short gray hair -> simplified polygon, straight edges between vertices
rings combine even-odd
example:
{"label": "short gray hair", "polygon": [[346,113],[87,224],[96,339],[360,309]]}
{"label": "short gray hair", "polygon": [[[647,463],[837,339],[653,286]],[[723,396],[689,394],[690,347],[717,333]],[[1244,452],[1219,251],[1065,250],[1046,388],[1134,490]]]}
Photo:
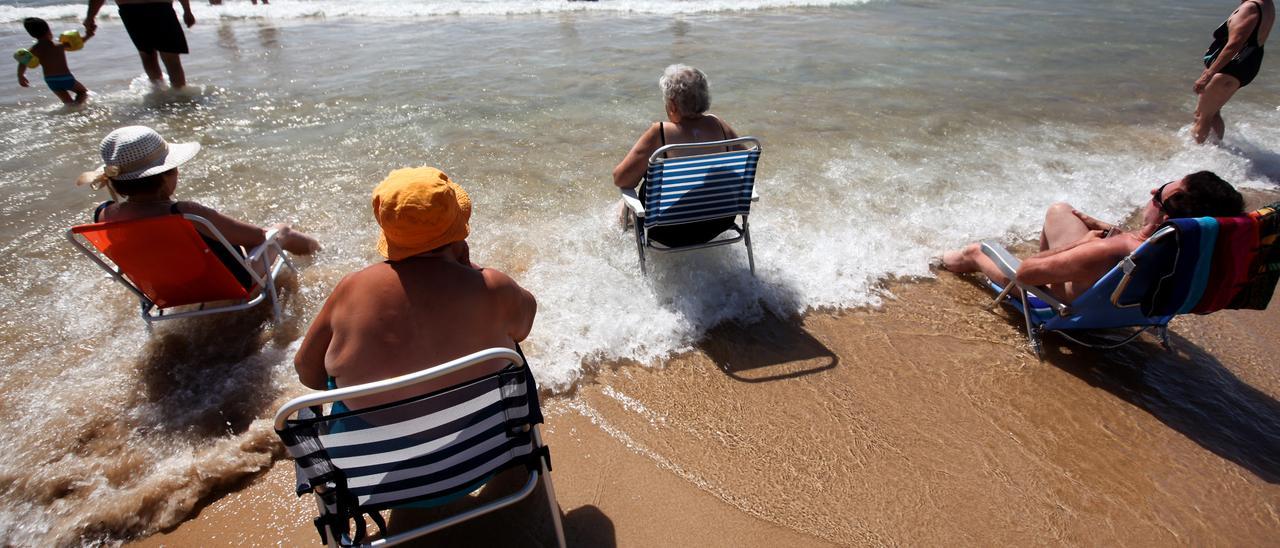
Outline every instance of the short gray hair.
{"label": "short gray hair", "polygon": [[711,97],[707,77],[700,69],[681,64],[674,64],[667,67],[659,80],[659,85],[663,93],[664,99],[674,105],[676,112],[682,116],[693,116],[702,114],[709,110]]}

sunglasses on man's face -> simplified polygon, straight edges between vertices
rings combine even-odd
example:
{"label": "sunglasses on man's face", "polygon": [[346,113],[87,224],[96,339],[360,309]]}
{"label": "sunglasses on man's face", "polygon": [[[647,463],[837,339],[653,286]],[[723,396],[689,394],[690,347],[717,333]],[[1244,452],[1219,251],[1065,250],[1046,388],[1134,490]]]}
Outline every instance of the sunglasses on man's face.
{"label": "sunglasses on man's face", "polygon": [[1162,197],[1163,192],[1166,187],[1177,181],[1170,181],[1161,185],[1152,196],[1152,201],[1158,210],[1167,214]]}

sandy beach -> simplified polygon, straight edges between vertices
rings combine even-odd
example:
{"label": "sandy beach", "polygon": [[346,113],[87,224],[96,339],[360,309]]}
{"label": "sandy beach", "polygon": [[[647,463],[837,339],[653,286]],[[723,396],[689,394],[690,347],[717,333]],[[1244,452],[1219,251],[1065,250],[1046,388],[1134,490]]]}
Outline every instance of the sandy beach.
{"label": "sandy beach", "polygon": [[[991,295],[967,279],[943,274],[937,280],[893,284],[894,298],[880,310],[819,311],[797,318],[718,327],[694,350],[652,369],[608,363],[570,394],[547,398],[545,436],[553,451],[554,479],[571,546],[1074,545],[1267,545],[1280,527],[1280,377],[1272,357],[1280,348],[1280,309],[1226,312],[1174,321],[1171,353],[1147,335],[1123,350],[1104,354],[1050,339],[1043,364],[1028,351],[1016,317],[984,309]],[[310,499],[293,500],[291,463],[283,459],[244,484],[199,503],[192,519],[136,544],[145,546],[305,544],[315,542]],[[459,530],[447,543],[472,545],[493,539],[512,546],[550,543],[526,532],[539,527],[521,520],[539,510],[519,507]],[[517,532],[494,539],[494,531],[511,524]]]}
{"label": "sandy beach", "polygon": [[[369,193],[393,169],[431,164],[449,174],[473,198],[469,253],[474,262],[506,273],[537,297],[539,311],[523,347],[542,391],[559,502],[575,546],[1078,545],[1274,545],[1280,529],[1280,328],[1277,309],[1176,319],[1171,353],[1148,336],[1115,353],[1092,352],[1051,337],[1044,363],[1027,351],[1020,321],[988,306],[985,287],[932,266],[941,252],[984,237],[1022,248],[1038,236],[1046,205],[1064,200],[1106,222],[1121,222],[1149,202],[1152,187],[1206,169],[1246,192],[1253,207],[1280,199],[1280,81],[1271,63],[1223,109],[1227,138],[1217,146],[1196,146],[1189,133],[1204,48],[1230,7],[1198,0],[599,0],[273,0],[269,6],[193,1],[184,92],[151,88],[113,2],[101,11],[96,35],[67,64],[93,94],[85,107],[64,108],[32,68],[30,88],[8,77],[0,105],[0,422],[19,435],[0,436],[0,545],[311,545],[313,502],[292,496],[292,468],[269,421],[278,405],[305,392],[292,363],[301,338],[340,279],[381,259]],[[324,247],[283,280],[284,321],[268,326],[269,310],[146,327],[135,298],[77,252],[63,236],[109,197],[71,182],[102,163],[98,143],[113,130],[132,124],[151,126],[172,143],[200,143],[200,153],[183,167],[174,195],[259,226],[286,221]],[[741,246],[653,257],[642,275],[631,233],[618,230],[613,167],[665,110],[657,79],[672,62],[698,66],[710,79],[712,113],[762,144],[751,225],[755,276]],[[56,34],[82,24],[84,0],[0,0],[0,44],[31,47],[23,17],[42,17]],[[537,509],[518,508],[451,532],[446,544],[541,544],[546,523],[520,521]]]}

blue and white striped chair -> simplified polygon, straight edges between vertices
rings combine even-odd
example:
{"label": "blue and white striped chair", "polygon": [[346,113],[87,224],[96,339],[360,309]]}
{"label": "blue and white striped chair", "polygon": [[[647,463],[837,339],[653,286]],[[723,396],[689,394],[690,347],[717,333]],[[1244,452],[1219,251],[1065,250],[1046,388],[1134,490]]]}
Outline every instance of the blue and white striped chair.
{"label": "blue and white striped chair", "polygon": [[[761,149],[759,141],[753,137],[698,143],[664,145],[651,155],[643,186],[643,200],[631,189],[623,189],[622,196],[634,223],[637,248],[642,272],[646,272],[645,249],[660,252],[677,252],[726,245],[742,241],[746,244],[750,269],[754,275],[754,262],[751,245],[748,219],[751,203],[759,199],[754,189],[756,169]],[[649,239],[649,231],[655,227],[675,225],[741,216],[741,226],[735,223],[729,228],[737,234],[727,238],[717,238],[705,243],[676,247],[669,247]],[[721,149],[735,145],[750,145],[749,149],[673,158],[664,157],[668,151],[694,149]]]}
{"label": "blue and white striped chair", "polygon": [[[321,515],[314,521],[323,542],[331,546],[390,546],[419,537],[513,504],[531,495],[542,479],[559,546],[565,546],[563,528],[550,477],[549,453],[542,443],[536,424],[542,422],[536,384],[521,354],[509,348],[491,348],[418,372],[376,382],[325,391],[292,399],[276,413],[274,426],[296,464],[299,496],[309,492],[316,496]],[[446,518],[389,536],[380,511],[408,505],[418,506],[449,503],[481,487],[498,473],[513,467],[527,468],[529,477],[520,491]],[[427,394],[364,409],[323,415],[321,405],[421,384],[493,360],[507,360],[510,365],[496,373]],[[382,539],[366,541],[366,516],[378,525]]]}

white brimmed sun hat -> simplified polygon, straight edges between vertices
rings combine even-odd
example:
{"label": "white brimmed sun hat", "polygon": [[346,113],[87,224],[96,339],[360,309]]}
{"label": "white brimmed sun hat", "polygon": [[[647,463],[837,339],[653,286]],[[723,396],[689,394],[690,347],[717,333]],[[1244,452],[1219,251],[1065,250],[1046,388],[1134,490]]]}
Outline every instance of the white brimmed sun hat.
{"label": "white brimmed sun hat", "polygon": [[104,164],[96,171],[83,174],[76,184],[90,184],[95,190],[108,185],[111,180],[122,181],[137,179],[166,172],[192,159],[201,148],[199,143],[168,143],[154,130],[145,126],[127,126],[113,131],[104,138],[100,145],[100,153]]}

